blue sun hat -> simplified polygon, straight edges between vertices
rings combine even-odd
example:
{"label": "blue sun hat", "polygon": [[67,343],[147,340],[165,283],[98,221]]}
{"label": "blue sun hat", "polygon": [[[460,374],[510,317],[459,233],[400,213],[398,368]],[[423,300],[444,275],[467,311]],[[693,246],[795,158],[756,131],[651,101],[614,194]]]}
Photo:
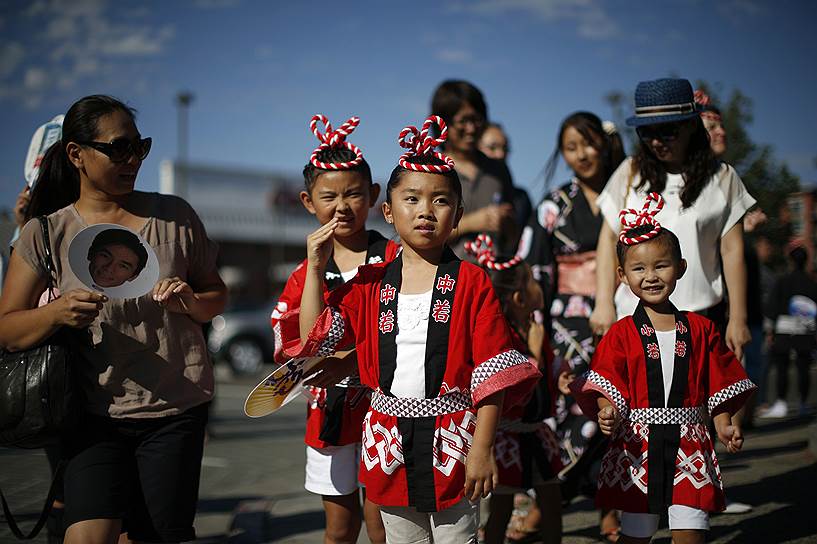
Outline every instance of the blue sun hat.
{"label": "blue sun hat", "polygon": [[685,79],[677,79],[665,78],[649,81],[643,81],[638,83],[635,93],[635,115],[626,120],[626,125],[634,127],[683,121],[697,117],[702,109],[695,103],[693,89],[689,81]]}

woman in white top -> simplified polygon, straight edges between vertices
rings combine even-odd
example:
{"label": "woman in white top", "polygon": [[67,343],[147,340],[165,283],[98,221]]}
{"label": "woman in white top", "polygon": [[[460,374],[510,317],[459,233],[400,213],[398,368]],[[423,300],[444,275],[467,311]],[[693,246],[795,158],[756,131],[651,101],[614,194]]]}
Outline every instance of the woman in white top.
{"label": "woman in white top", "polygon": [[[641,206],[647,193],[654,191],[661,193],[666,204],[655,218],[679,237],[688,268],[671,299],[679,309],[697,312],[710,318],[724,330],[727,346],[741,358],[743,346],[751,339],[746,320],[746,271],[744,259],[742,217],[755,202],[732,167],[714,158],[689,81],[682,79],[660,79],[639,83],[635,93],[636,115],[627,120],[627,124],[636,127],[640,141],[636,155],[624,161],[613,174],[597,201],[605,220],[600,235],[597,250],[598,273],[595,309],[590,319],[591,327],[596,335],[603,335],[616,319],[631,314],[638,301],[625,285],[616,286],[615,265],[615,244],[620,228],[619,210]],[[724,287],[729,290],[728,324],[725,316]]]}

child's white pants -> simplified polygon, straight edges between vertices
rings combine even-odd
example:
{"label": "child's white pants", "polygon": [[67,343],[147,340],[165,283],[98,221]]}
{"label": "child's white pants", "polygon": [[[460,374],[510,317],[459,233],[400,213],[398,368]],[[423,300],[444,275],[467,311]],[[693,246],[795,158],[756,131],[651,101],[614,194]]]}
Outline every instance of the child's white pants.
{"label": "child's white pants", "polygon": [[[682,505],[671,505],[668,510],[669,530],[709,530],[709,515],[706,511]],[[658,529],[659,518],[658,514],[622,512],[621,517],[621,527],[620,532],[625,535],[636,538],[643,538],[652,537]]]}
{"label": "child's white pants", "polygon": [[393,507],[381,506],[380,509],[385,528],[387,544],[463,544],[476,543],[476,536],[478,520],[478,503],[473,504],[467,499],[463,498],[460,502],[442,511],[429,513],[419,512],[413,507]]}

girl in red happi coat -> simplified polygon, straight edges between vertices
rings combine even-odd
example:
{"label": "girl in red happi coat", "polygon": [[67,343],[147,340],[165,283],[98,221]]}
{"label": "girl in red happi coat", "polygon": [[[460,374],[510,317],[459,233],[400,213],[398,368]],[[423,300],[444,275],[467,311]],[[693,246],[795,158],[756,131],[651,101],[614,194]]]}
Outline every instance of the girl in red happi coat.
{"label": "girl in red happi coat", "polygon": [[[388,543],[424,541],[461,543],[475,540],[477,521],[476,501],[494,489],[496,472],[492,448],[502,407],[523,401],[541,374],[515,347],[512,335],[485,270],[457,259],[446,243],[462,214],[460,183],[451,159],[433,149],[447,139],[447,128],[441,118],[431,116],[420,131],[410,126],[401,131],[399,143],[407,149],[389,179],[383,213],[402,239],[403,251],[393,262],[364,266],[352,280],[331,293],[326,304],[320,287],[338,224],[334,219],[307,237],[308,262],[299,319],[301,344],[286,350],[290,356],[325,355],[353,342],[356,346],[361,383],[373,389],[371,405],[364,422],[360,477],[369,499],[380,505]],[[439,139],[428,136],[434,123],[439,127]]]}
{"label": "girl in red happi coat", "polygon": [[557,475],[563,467],[557,436],[545,420],[553,417],[557,392],[552,365],[554,357],[544,326],[533,314],[544,307],[544,298],[542,289],[534,278],[530,266],[518,255],[504,262],[498,262],[495,257],[491,237],[480,233],[475,242],[466,243],[465,248],[487,271],[510,327],[515,348],[530,358],[543,374],[527,404],[514,406],[504,414],[499,423],[495,446],[498,474],[498,485],[490,497],[490,514],[485,525],[485,544],[504,543],[506,530],[514,507],[514,493],[534,489],[541,517],[538,529],[524,535],[522,541],[536,540],[549,544],[561,542],[561,494]]}
{"label": "girl in red happi coat", "polygon": [[[356,379],[357,366],[355,351],[340,354],[324,362],[322,372],[305,383],[312,399],[307,406],[305,488],[309,491],[321,495],[326,516],[325,544],[357,541],[362,516],[365,520],[371,543],[383,542],[385,537],[377,506],[364,499],[363,517],[357,474],[360,454],[361,426],[369,405],[370,389],[360,386]],[[303,205],[323,225],[333,220],[338,221],[322,283],[324,296],[356,275],[359,266],[371,263],[391,262],[400,247],[374,230],[366,230],[366,221],[369,211],[378,199],[380,187],[373,183],[370,168],[358,147],[345,140],[358,125],[360,120],[354,116],[335,131],[323,115],[318,114],[311,119],[310,128],[321,143],[314,151],[303,171],[305,190],[299,194]],[[307,260],[303,261],[290,276],[272,315],[272,326],[276,337],[275,360],[280,365],[288,360],[283,350],[286,339],[282,336],[282,315],[299,307],[307,269]],[[298,327],[297,314],[290,314],[294,330]],[[325,124],[325,132],[320,132],[318,122]],[[291,341],[298,345],[297,332]]]}
{"label": "girl in red happi coat", "polygon": [[718,437],[731,453],[741,449],[743,441],[741,430],[731,418],[756,388],[726,345],[713,322],[697,314],[678,311],[668,298],[686,269],[677,236],[660,226],[654,217],[664,204],[658,193],[650,193],[642,210],[623,210],[620,215],[625,228],[617,244],[618,276],[640,300],[634,314],[617,321],[603,338],[593,358],[590,371],[571,386],[585,413],[596,415],[603,433],[612,435],[610,449],[603,459],[596,502],[600,507],[622,509],[620,542],[648,542],[657,529],[659,514],[667,511],[674,544],[702,543],[709,527],[708,512],[723,510],[724,497],[717,457],[704,419],[711,416]]}

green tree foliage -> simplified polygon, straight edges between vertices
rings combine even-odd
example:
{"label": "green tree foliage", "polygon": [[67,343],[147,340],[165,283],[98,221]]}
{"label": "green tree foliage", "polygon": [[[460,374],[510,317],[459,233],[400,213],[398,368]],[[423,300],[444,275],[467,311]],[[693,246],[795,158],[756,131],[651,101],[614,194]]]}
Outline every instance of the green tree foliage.
{"label": "green tree foliage", "polygon": [[709,84],[699,81],[697,86],[708,94],[713,104],[720,108],[727,137],[727,150],[723,159],[735,167],[752,195],[757,199],[759,207],[771,217],[777,218],[789,194],[800,190],[799,178],[783,163],[775,159],[772,145],[753,142],[746,129],[753,121],[753,105],[751,99],[738,89],[733,90],[728,100],[722,102]]}

